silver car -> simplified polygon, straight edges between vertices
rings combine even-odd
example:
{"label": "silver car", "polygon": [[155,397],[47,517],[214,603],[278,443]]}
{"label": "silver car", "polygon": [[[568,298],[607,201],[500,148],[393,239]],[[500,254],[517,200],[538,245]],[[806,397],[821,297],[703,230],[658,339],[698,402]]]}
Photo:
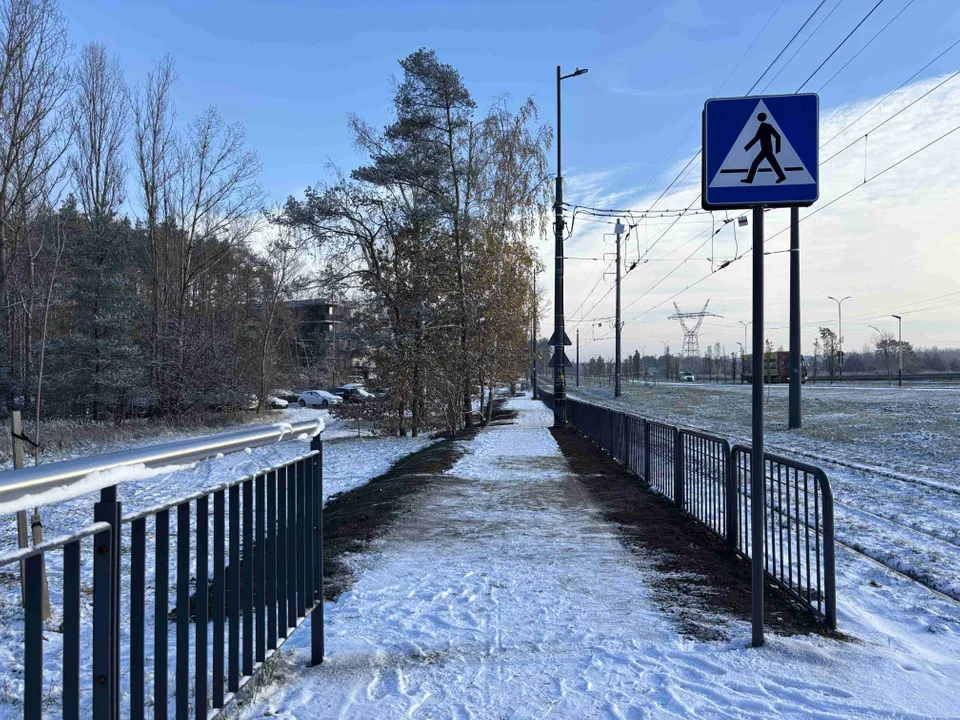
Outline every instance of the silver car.
{"label": "silver car", "polygon": [[319,407],[326,408],[330,406],[342,403],[342,398],[323,390],[309,390],[300,394],[297,402],[300,407]]}

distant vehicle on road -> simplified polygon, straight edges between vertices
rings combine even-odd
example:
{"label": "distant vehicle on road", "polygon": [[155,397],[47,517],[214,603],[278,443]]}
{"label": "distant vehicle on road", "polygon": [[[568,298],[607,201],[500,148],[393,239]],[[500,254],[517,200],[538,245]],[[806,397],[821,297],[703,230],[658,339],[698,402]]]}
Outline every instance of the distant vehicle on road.
{"label": "distant vehicle on road", "polygon": [[[774,352],[764,353],[763,357],[764,377],[764,383],[789,383],[789,352],[785,351]],[[741,376],[741,383],[753,383],[752,354],[747,354],[743,356]],[[801,382],[805,383],[807,375],[807,370],[804,359],[801,355]]]}
{"label": "distant vehicle on road", "polygon": [[329,392],[322,390],[309,390],[300,394],[297,401],[300,407],[320,407],[325,408],[334,405],[343,403],[343,399]]}
{"label": "distant vehicle on road", "polygon": [[695,382],[695,375],[691,372],[682,372],[680,378],[681,376],[681,381],[686,382]]}
{"label": "distant vehicle on road", "polygon": [[350,384],[344,386],[333,388],[329,392],[341,398],[344,402],[357,404],[373,399],[375,396],[362,388]]}

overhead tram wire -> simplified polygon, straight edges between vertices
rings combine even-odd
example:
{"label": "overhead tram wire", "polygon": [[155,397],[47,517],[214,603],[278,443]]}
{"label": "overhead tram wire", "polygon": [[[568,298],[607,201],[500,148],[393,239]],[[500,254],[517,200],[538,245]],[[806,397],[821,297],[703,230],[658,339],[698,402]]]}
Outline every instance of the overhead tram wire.
{"label": "overhead tram wire", "polygon": [[763,78],[777,62],[783,54],[793,43],[803,30],[824,5],[826,0],[821,1],[774,59],[754,83],[744,96],[749,96]]}
{"label": "overhead tram wire", "polygon": [[819,31],[840,6],[844,0],[839,0],[835,6],[827,13],[817,26],[804,40],[794,52],[781,66],[776,73],[764,86],[759,93],[764,94],[767,89],[781,74],[791,63],[809,42]]}
{"label": "overhead tram wire", "polygon": [[847,35],[827,57],[821,63],[813,73],[799,86],[795,92],[799,93],[802,89],[824,66],[843,46],[863,24],[877,9],[885,0],[879,0],[874,6]]}
{"label": "overhead tram wire", "polygon": [[[827,0],[821,0],[804,22],[784,46],[774,59],[761,74],[744,96],[749,96],[763,78],[789,48],[823,6]],[[652,210],[665,195],[686,173],[691,165],[702,153],[702,147],[689,160],[677,175],[660,194],[651,207]],[[652,245],[647,247],[641,259],[676,225],[683,213],[681,213],[671,225],[662,232]],[[698,193],[697,197],[689,204],[684,212],[689,211],[699,200],[702,194]],[[580,306],[581,308],[599,284],[599,280]],[[609,295],[609,290],[604,296]],[[878,0],[881,4],[883,0]]]}
{"label": "overhead tram wire", "polygon": [[960,45],[960,39],[957,39],[950,45],[899,85],[861,114],[832,137],[820,146],[820,150],[839,137],[851,127],[864,117],[886,101],[888,99],[911,82],[918,76],[951,50]]}
{"label": "overhead tram wire", "polygon": [[[774,60],[762,74],[750,89],[747,93],[747,95],[749,95],[763,77],[775,63],[776,63],[786,50],[796,39],[802,31],[809,23],[816,14],[824,4],[826,0],[822,0],[813,11],[807,19],[803,24],[788,42]],[[846,42],[856,31],[870,16],[877,8],[881,3],[882,5],[883,0],[879,0],[876,4],[855,27],[851,31],[844,39],[828,56],[808,78],[798,89],[797,92],[807,83],[810,79],[816,75],[819,71],[829,60]],[[751,252],[751,250],[747,250],[742,254],[731,261],[732,262],[739,259],[743,257]],[[821,206],[818,210],[813,213],[810,213],[810,215],[815,214],[815,212],[817,212],[821,209],[823,209],[839,199],[841,198],[837,198],[829,203],[825,206]],[[700,198],[700,194],[698,194],[697,198],[687,207],[692,207]],[[661,235],[658,239],[658,241],[672,228],[668,227]],[[727,266],[722,266],[724,267],[719,268],[711,273],[711,275],[721,269],[722,269]],[[866,183],[868,180],[866,177],[863,184],[862,182],[861,185]],[[786,230],[781,230],[777,235],[778,235],[785,231]],[[711,276],[709,275],[704,277],[705,280],[705,278]],[[943,138],[942,137],[937,140],[938,141]],[[767,240],[771,239],[772,238],[767,238]],[[696,283],[695,284],[699,284],[699,281]],[[879,173],[877,176],[873,176],[875,177],[879,176]],[[860,188],[860,185],[856,186]],[[682,261],[686,263],[686,260]],[[848,192],[849,193],[845,193],[845,195],[850,193]],[[899,16],[899,12],[897,16]],[[904,160],[906,159],[908,158],[904,158]],[[809,217],[809,214],[808,216],[805,217]],[[872,179],[874,178],[869,178]]]}
{"label": "overhead tram wire", "polygon": [[[783,5],[784,0],[781,1],[767,20],[746,50],[721,84],[717,91],[718,92],[723,88],[733,74],[739,67],[749,52],[762,35],[774,17]],[[688,162],[684,168],[665,190],[660,195],[655,203],[651,206],[651,210],[655,208],[656,204],[676,182],[680,176],[684,174],[689,166],[696,158],[700,156],[701,151],[698,151]],[[822,0],[814,10],[801,27],[774,60],[774,63],[791,44],[796,37],[809,22],[826,0]],[[686,137],[696,124],[696,119],[681,139],[677,146],[665,160],[655,174],[650,177],[655,177],[680,147]],[[763,76],[768,72],[773,63],[771,63],[750,89],[752,90]],[[599,284],[599,281],[598,281],[581,304],[580,308],[594,291]],[[694,200],[687,208],[688,211],[697,200]],[[649,181],[643,187],[644,190],[649,185]],[[648,247],[644,254],[649,251],[650,247]],[[603,277],[601,273],[600,280]],[[749,90],[747,94],[748,96],[750,91]]]}
{"label": "overhead tram wire", "polygon": [[[761,74],[744,96],[745,97],[749,96],[763,78],[783,55],[826,2],[826,0],[821,0],[801,26],[784,46],[774,59]],[[692,162],[702,155],[702,147],[690,159],[684,167],[661,194],[655,202],[652,207],[655,207],[657,202],[666,194],[687,171]],[[691,203],[689,203],[685,212],[690,210],[701,198],[701,194],[699,192],[697,196]],[[654,245],[662,239],[676,223],[674,223],[657,238]],[[654,246],[650,246],[645,253],[649,251]]]}
{"label": "overhead tram wire", "polygon": [[[800,218],[801,223],[821,211],[841,200],[870,182],[936,144],[959,130],[960,124],[950,130],[870,177],[808,214]],[[667,299],[628,320],[624,320],[624,324],[637,320],[666,302],[670,301],[719,272],[719,269],[702,277]],[[729,262],[728,265],[742,259],[753,252],[751,247]],[[789,225],[765,240],[771,240],[789,230]]]}
{"label": "overhead tram wire", "polygon": [[887,118],[834,153],[820,164],[822,166],[862,140],[872,133],[910,108],[928,96],[948,82],[960,75],[960,71],[956,71],[921,95]]}
{"label": "overhead tram wire", "polygon": [[819,93],[828,85],[868,47],[896,20],[913,4],[915,0],[908,0],[908,2],[889,20],[849,59],[825,82],[815,92]]}
{"label": "overhead tram wire", "polygon": [[[713,95],[718,95],[723,88],[742,63],[784,4],[785,0],[781,0],[777,6],[760,29],[732,69],[728,73]],[[642,194],[649,185],[652,179],[658,176],[665,166],[681,147],[689,134],[697,124],[696,118],[683,135],[675,147],[665,158],[657,169],[650,177],[640,190],[638,194]]]}

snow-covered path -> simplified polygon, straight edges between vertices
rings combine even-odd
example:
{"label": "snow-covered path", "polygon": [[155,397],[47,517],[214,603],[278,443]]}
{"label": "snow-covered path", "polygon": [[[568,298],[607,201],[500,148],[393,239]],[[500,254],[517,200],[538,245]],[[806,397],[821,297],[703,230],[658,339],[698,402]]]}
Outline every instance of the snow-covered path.
{"label": "snow-covered path", "polygon": [[866,576],[845,566],[841,582],[841,627],[857,639],[853,643],[814,637],[770,638],[763,650],[748,649],[749,627],[733,620],[727,629],[736,636],[729,642],[703,642],[680,637],[671,621],[655,604],[645,582],[647,570],[618,540],[616,527],[595,512],[546,427],[553,418],[540,404],[523,397],[510,402],[520,415],[514,424],[489,427],[468,443],[467,454],[423,495],[420,504],[381,539],[378,553],[356,558],[358,583],[327,608],[327,661],[319,668],[306,668],[310,634],[303,628],[276,660],[285,664],[242,715],[296,718],[703,717],[911,717],[956,716],[960,701],[957,619],[941,612],[942,622],[932,624],[925,591],[884,576],[880,568],[867,569],[880,582],[863,591]]}

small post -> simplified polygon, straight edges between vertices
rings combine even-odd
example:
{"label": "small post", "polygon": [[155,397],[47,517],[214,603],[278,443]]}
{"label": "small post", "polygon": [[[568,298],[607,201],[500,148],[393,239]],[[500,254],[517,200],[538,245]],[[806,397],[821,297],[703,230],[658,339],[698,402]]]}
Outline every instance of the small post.
{"label": "small post", "polygon": [[764,530],[763,526],[765,478],[763,415],[764,279],[764,230],[764,208],[760,206],[753,209],[753,309],[752,406],[751,510],[752,598],[752,645],[759,648],[764,642],[763,618],[764,614]]}
{"label": "small post", "polygon": [[[17,410],[12,410],[12,425],[13,461],[15,469],[22,469],[25,464],[25,457],[22,436],[23,431],[21,411]],[[21,550],[29,547],[27,514],[25,510],[16,512],[18,546]],[[27,604],[26,569],[25,561],[20,561],[21,585],[21,603],[24,608]]]}
{"label": "small post", "polygon": [[[13,410],[11,415],[12,421],[13,445],[13,461],[15,469],[22,469],[25,465],[25,453],[23,439],[23,430],[22,415],[20,410]],[[50,606],[44,555],[40,554],[40,588],[41,616],[44,621],[49,620],[52,615]],[[28,534],[27,511],[17,511],[17,523],[18,545],[21,550],[29,546]],[[38,508],[36,508],[30,522],[33,542],[35,546],[43,542],[42,525]],[[25,563],[21,560],[21,594],[22,604],[25,608],[27,603],[28,590],[26,586]]]}
{"label": "small post", "polygon": [[110,576],[109,589],[109,612],[110,620],[105,631],[101,628],[95,632],[106,632],[104,652],[108,655],[107,663],[109,667],[108,688],[110,715],[103,715],[112,719],[120,717],[119,707],[120,685],[120,600],[121,574],[120,560],[121,544],[121,504],[118,500],[116,485],[103,488],[100,492],[100,500],[94,505],[94,518],[96,522],[105,522],[111,524],[111,532],[104,536],[109,538]]}

